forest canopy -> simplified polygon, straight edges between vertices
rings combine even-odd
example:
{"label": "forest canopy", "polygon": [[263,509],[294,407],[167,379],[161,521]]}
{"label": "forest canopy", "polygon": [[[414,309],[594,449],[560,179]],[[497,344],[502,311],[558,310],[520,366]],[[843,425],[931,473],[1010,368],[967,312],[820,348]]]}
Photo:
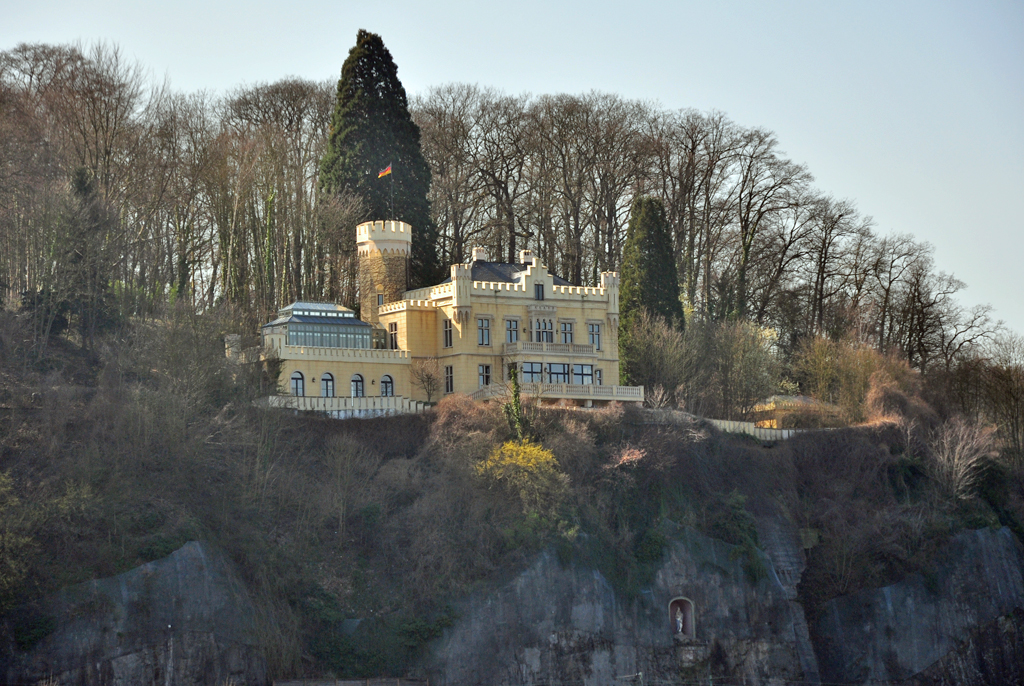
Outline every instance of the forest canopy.
{"label": "forest canopy", "polygon": [[[724,113],[669,109],[607,93],[514,95],[475,85],[448,83],[408,101],[431,180],[428,197],[440,266],[463,261],[476,244],[503,260],[516,261],[519,249],[530,248],[556,273],[573,282],[594,286],[603,271],[621,271],[630,207],[638,197],[654,198],[663,208],[686,323],[742,320],[771,333],[773,351],[788,365],[811,339],[851,340],[885,355],[902,355],[917,371],[941,373],[950,384],[966,373],[972,380],[961,388],[981,388],[972,368],[1015,370],[1017,344],[1005,337],[986,306],[966,307],[956,299],[964,284],[935,265],[932,246],[904,233],[880,233],[854,202],[814,187],[811,170],[787,157],[774,132],[733,122]],[[115,46],[21,45],[0,54],[0,286],[7,306],[35,313],[37,348],[53,334],[76,335],[87,346],[98,331],[128,317],[148,316],[166,299],[184,302],[199,313],[226,304],[241,313],[249,332],[284,304],[300,299],[357,304],[354,225],[367,218],[367,203],[351,195],[319,193],[336,91],[334,83],[291,79],[239,87],[222,96],[176,92],[149,81],[143,66],[126,59]]]}

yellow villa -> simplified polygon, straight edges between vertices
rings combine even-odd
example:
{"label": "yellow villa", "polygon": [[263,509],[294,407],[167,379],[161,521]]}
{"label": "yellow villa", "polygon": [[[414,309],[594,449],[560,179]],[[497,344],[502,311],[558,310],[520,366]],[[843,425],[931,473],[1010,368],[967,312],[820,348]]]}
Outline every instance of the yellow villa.
{"label": "yellow villa", "polygon": [[296,302],[281,310],[275,320],[261,327],[264,350],[282,361],[280,395],[269,398],[270,405],[325,412],[337,417],[413,412],[449,393],[465,393],[482,400],[506,396],[509,365],[516,364],[524,393],[543,402],[590,407],[618,402],[643,402],[643,388],[618,386],[618,274],[602,272],[599,287],[574,286],[549,272],[528,249],[520,252],[518,263],[490,262],[483,248],[473,248],[471,262],[450,266],[450,277],[436,286],[406,291],[412,227],[400,221],[365,222],[357,227],[361,321],[350,309],[334,304]]}

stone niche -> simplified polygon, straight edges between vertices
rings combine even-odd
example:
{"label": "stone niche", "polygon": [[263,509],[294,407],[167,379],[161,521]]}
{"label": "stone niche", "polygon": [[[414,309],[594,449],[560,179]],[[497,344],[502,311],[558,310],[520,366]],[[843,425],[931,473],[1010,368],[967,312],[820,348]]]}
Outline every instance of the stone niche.
{"label": "stone niche", "polygon": [[[727,677],[756,685],[772,678],[799,681],[803,676],[797,651],[792,609],[768,559],[769,575],[752,582],[735,547],[681,527],[667,532],[671,542],[650,586],[631,599],[619,596],[598,569],[560,564],[552,553],[541,554],[530,567],[503,585],[480,589],[457,605],[458,620],[433,647],[425,669],[436,686],[576,684],[595,686],[623,684],[623,677],[642,672],[646,683]],[[676,610],[682,613],[682,631],[676,631]]]}

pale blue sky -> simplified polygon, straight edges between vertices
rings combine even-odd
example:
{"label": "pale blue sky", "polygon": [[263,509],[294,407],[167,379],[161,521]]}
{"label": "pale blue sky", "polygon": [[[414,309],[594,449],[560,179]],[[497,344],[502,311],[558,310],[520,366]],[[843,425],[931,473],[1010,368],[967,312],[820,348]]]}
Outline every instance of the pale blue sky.
{"label": "pale blue sky", "polygon": [[963,303],[990,303],[1009,326],[1024,331],[1024,1],[908,2],[542,2],[498,3],[394,0],[351,2],[188,1],[160,3],[120,0],[8,2],[0,26],[0,50],[25,42],[113,42],[177,90],[227,91],[238,85],[273,81],[286,76],[335,80],[359,27],[381,34],[399,66],[399,75],[411,95],[446,82],[472,82],[518,93],[605,91],[657,102],[667,108],[718,109],[742,125],[772,128],[791,159],[807,164],[823,191],[854,200],[863,212],[874,217],[878,232],[908,232],[935,245],[938,265],[969,283]]}

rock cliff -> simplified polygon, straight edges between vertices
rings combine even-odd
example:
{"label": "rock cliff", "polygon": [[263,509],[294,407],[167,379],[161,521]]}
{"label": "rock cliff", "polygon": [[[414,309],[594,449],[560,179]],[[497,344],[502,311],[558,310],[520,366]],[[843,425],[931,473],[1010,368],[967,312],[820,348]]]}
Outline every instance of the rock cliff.
{"label": "rock cliff", "polygon": [[[248,684],[266,683],[265,660],[255,641],[252,603],[223,556],[205,544],[192,541],[170,555],[117,576],[71,586],[44,600],[37,608],[23,609],[20,616],[29,616],[29,626],[17,626],[19,613],[14,613],[5,628],[8,641],[0,667],[6,683],[33,683],[44,678],[54,678],[58,683],[91,686],[181,685],[222,684],[232,680]],[[24,637],[34,625],[50,631],[29,647],[20,636]]]}
{"label": "rock cliff", "polygon": [[814,632],[816,651],[823,681],[839,683],[884,683],[905,681],[917,675],[914,683],[1012,683],[1011,675],[1002,668],[1024,651],[1017,612],[1024,607],[1024,550],[1008,528],[965,531],[953,538],[935,569],[929,575],[914,574],[896,584],[830,600]]}
{"label": "rock cliff", "polygon": [[[570,565],[563,566],[549,553],[541,555],[530,568],[500,588],[483,590],[467,598],[458,608],[460,618],[435,646],[429,665],[432,683],[443,685],[580,684],[599,686],[624,683],[620,677],[643,673],[645,682],[728,676],[745,678],[751,684],[802,679],[794,629],[793,608],[767,557],[768,576],[752,584],[735,547],[684,529],[671,540],[651,586],[634,600],[624,603],[598,571]],[[673,601],[690,601],[692,610],[688,636],[677,637],[669,607]]]}

